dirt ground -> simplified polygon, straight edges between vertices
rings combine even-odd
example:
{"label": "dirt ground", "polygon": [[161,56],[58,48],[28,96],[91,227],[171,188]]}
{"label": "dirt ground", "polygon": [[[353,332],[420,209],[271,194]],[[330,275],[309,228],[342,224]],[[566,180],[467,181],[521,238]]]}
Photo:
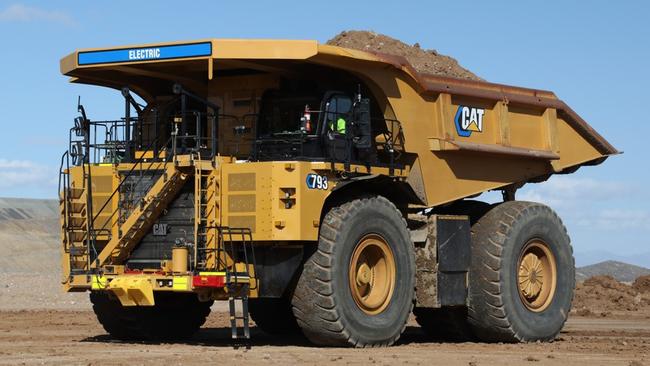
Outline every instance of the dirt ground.
{"label": "dirt ground", "polygon": [[257,365],[270,363],[287,364],[363,364],[392,365],[396,364],[431,365],[560,365],[564,366],[583,365],[650,365],[650,277],[641,277],[633,285],[623,284],[607,277],[596,277],[579,284],[574,302],[574,309],[565,328],[556,341],[549,343],[510,344],[456,343],[435,341],[425,336],[415,322],[411,322],[396,347],[369,350],[357,349],[312,347],[300,337],[280,337],[266,335],[253,326],[250,347],[233,348],[225,303],[216,303],[206,325],[191,341],[180,343],[124,343],[111,339],[96,320],[85,293],[64,294],[59,291],[58,276],[5,274],[0,277],[0,365],[72,365],[94,365],[147,364],[190,365],[220,362]]}
{"label": "dirt ground", "polygon": [[221,311],[213,312],[204,328],[190,341],[183,343],[127,343],[115,341],[108,337],[96,321],[91,311],[26,310],[0,312],[0,365],[118,365],[163,364],[167,365],[232,364],[303,364],[310,365],[333,364],[337,365],[362,364],[392,365],[399,364],[426,365],[564,365],[647,365],[650,360],[650,319],[613,319],[572,317],[556,342],[521,344],[444,343],[433,342],[425,337],[415,325],[409,326],[399,343],[394,347],[378,349],[314,348],[298,338],[268,336],[253,327],[250,349],[244,347],[234,348],[229,336],[227,314]]}

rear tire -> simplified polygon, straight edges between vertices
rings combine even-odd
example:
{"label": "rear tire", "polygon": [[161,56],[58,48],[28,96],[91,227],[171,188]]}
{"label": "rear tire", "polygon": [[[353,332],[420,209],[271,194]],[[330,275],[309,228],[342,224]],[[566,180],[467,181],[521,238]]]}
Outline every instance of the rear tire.
{"label": "rear tire", "polygon": [[305,263],[292,300],[293,312],[305,336],[312,342],[319,345],[368,347],[385,346],[391,345],[399,338],[405,327],[413,306],[415,279],[414,250],[403,215],[390,201],[382,197],[373,197],[354,200],[333,208],[326,214],[321,225],[318,248]]}
{"label": "rear tire", "polygon": [[104,292],[90,292],[90,300],[93,305],[93,310],[99,322],[111,337],[122,340],[137,340],[143,337],[137,323],[137,316],[135,307],[123,307],[117,299],[110,298],[108,293]]}
{"label": "rear tire", "polygon": [[290,301],[284,298],[251,298],[249,301],[249,311],[252,319],[261,330],[270,334],[297,334],[301,332],[292,311]]}
{"label": "rear tire", "polygon": [[213,302],[200,302],[195,294],[155,293],[155,305],[150,307],[139,306],[129,307],[122,306],[119,301],[106,292],[90,292],[90,299],[93,304],[93,309],[99,321],[107,332],[114,338],[122,340],[174,340],[190,338],[204,323],[210,312],[210,307]]}
{"label": "rear tire", "polygon": [[470,275],[468,318],[474,332],[481,340],[499,342],[546,341],[554,339],[562,328],[570,311],[575,281],[575,271],[570,240],[560,218],[548,207],[539,203],[510,201],[495,207],[479,220],[472,228],[472,260]]}

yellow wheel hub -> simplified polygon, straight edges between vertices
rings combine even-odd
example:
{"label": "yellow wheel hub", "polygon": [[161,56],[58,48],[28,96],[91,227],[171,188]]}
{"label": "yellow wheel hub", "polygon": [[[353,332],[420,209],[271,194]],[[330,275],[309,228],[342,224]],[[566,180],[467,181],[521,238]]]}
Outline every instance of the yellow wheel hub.
{"label": "yellow wheel hub", "polygon": [[394,257],[391,249],[387,242],[380,236],[375,234],[370,234],[363,237],[357,244],[352,254],[349,269],[349,285],[353,299],[360,309],[368,314],[374,315],[383,311],[389,304],[394,290],[396,279],[396,269]]}
{"label": "yellow wheel hub", "polygon": [[518,287],[520,298],[525,306],[531,311],[540,312],[547,308],[552,301],[556,286],[557,280],[557,271],[555,259],[547,244],[539,239],[535,239],[526,244],[522,250],[518,264]]}

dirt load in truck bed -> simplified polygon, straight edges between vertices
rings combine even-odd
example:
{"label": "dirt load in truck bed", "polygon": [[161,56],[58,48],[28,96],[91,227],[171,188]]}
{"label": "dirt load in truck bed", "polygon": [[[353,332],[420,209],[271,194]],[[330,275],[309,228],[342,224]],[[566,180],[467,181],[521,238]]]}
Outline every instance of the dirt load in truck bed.
{"label": "dirt load in truck bed", "polygon": [[406,58],[418,72],[435,75],[456,78],[482,81],[483,79],[461,66],[455,58],[440,54],[435,50],[422,49],[418,43],[411,46],[403,42],[385,35],[367,31],[349,30],[351,31],[343,31],[327,42],[327,44],[337,46],[366,51],[402,56]]}

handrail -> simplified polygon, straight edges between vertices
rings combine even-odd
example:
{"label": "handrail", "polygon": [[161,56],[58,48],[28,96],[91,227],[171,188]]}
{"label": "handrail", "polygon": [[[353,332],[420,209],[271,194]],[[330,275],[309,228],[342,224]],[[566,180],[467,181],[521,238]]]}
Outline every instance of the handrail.
{"label": "handrail", "polygon": [[[112,199],[117,192],[118,192],[125,180],[124,178],[118,185],[116,188],[107,199],[100,209],[94,217],[95,220],[101,213]],[[127,174],[127,178],[131,174],[140,161],[145,158],[145,154],[141,154],[143,155],[136,161]],[[152,145],[156,141],[157,140],[152,140]],[[148,151],[148,149],[151,145],[151,144],[149,145],[146,151]]]}
{"label": "handrail", "polygon": [[[94,217],[95,220],[100,215],[122,186],[133,173],[133,172],[138,164],[142,167],[142,163],[145,158],[145,154],[142,155],[133,165],[126,175],[120,182],[116,188],[103,204],[103,205]],[[106,229],[106,226],[112,219],[118,211],[116,210],[109,216],[100,229],[95,230],[100,231]],[[161,163],[153,160],[148,165],[146,170],[150,170],[151,166],[153,166],[153,163]],[[156,142],[155,138],[150,144],[145,151],[150,151],[149,148]],[[165,167],[169,162],[166,156],[164,160]],[[110,227],[114,227],[115,223],[110,226]],[[167,144],[171,138],[170,139],[164,144]]]}
{"label": "handrail", "polygon": [[[61,189],[62,177],[64,174],[63,165],[64,167],[64,159],[67,163],[66,167],[69,169],[69,151],[66,151],[62,154],[61,159],[58,181],[58,193],[57,191],[60,201],[61,199],[65,200],[66,196],[64,191],[64,197],[61,197]],[[63,178],[63,182],[65,186],[65,178]]]}

